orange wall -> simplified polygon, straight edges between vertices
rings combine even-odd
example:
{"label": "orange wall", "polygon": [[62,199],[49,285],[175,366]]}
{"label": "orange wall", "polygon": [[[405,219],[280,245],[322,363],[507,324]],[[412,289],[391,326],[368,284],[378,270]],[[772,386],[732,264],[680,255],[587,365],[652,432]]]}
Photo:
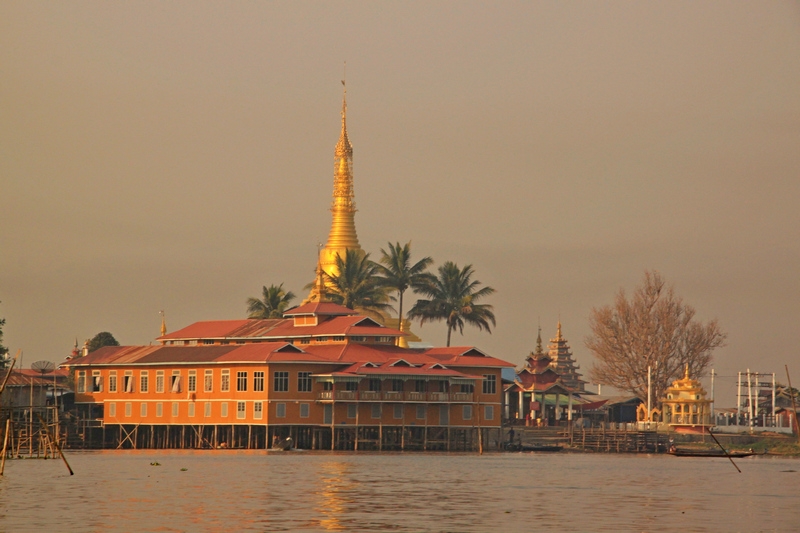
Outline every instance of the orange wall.
{"label": "orange wall", "polygon": [[[298,392],[298,372],[322,374],[335,370],[339,365],[287,363],[217,364],[204,365],[144,366],[145,365],[76,369],[75,382],[77,389],[79,381],[79,372],[86,372],[85,385],[91,384],[93,372],[99,371],[102,378],[103,391],[76,392],[76,403],[99,403],[104,405],[104,421],[108,424],[231,424],[324,425],[325,402],[317,401],[324,385],[312,378],[310,392]],[[440,405],[449,405],[449,425],[454,426],[499,426],[501,415],[501,385],[499,369],[459,368],[460,372],[481,376],[485,374],[496,375],[495,394],[483,394],[480,380],[476,381],[473,403],[405,403],[401,420],[395,417],[395,403],[362,401],[357,403],[358,425],[427,425],[440,425]],[[336,425],[356,424],[352,406],[348,412],[348,401],[336,400],[334,421]],[[274,391],[274,375],[275,371],[288,371],[288,392]],[[264,373],[264,391],[254,391],[254,375],[256,371]],[[238,390],[237,372],[247,372],[246,391]],[[180,392],[172,392],[173,370],[180,374]],[[133,390],[125,393],[125,371],[132,372]],[[212,391],[205,391],[205,370],[212,370]],[[118,392],[109,392],[111,371],[116,371]],[[163,371],[164,383],[163,392],[156,392],[158,371]],[[382,404],[380,419],[372,417],[372,403]],[[189,370],[195,371],[196,381],[194,392],[189,391]],[[141,392],[141,377],[144,370],[148,376],[148,392]],[[223,370],[228,370],[229,390],[221,390]],[[358,391],[368,391],[369,378],[363,378],[359,384]],[[391,380],[382,380],[382,391],[390,390]],[[423,405],[425,416],[417,417],[417,405]],[[406,381],[404,391],[414,391],[414,384]],[[464,419],[464,404],[471,413],[471,418]],[[238,404],[244,402],[243,418],[239,415]],[[429,391],[437,391],[438,387],[429,382]],[[344,390],[344,384],[336,383],[335,390]],[[261,404],[261,417],[257,417],[256,407]],[[301,417],[301,409],[307,409],[308,417]],[[283,417],[278,416],[278,409],[286,410]],[[449,389],[454,392],[458,386],[453,384]],[[223,405],[227,405],[227,413],[224,417]]]}

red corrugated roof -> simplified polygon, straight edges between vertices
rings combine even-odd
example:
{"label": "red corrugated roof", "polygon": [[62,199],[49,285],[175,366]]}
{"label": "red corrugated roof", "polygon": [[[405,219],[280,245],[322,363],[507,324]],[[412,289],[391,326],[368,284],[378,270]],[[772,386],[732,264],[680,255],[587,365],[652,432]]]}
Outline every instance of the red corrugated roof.
{"label": "red corrugated roof", "polygon": [[108,347],[102,348],[84,357],[71,360],[65,364],[73,366],[120,364],[139,364],[143,365],[154,364],[181,363],[237,362],[329,362],[329,360],[306,352],[288,343],[260,343],[236,345],[149,346],[139,347]]}
{"label": "red corrugated roof", "polygon": [[398,330],[382,326],[368,317],[358,316],[332,316],[313,326],[294,326],[294,319],[255,319],[197,322],[186,327],[158,338],[163,341],[176,340],[189,340],[235,338],[267,338],[280,339],[313,336],[353,335],[368,336],[383,336],[398,337],[406,334]]}
{"label": "red corrugated roof", "polygon": [[329,302],[312,302],[288,310],[284,314],[284,316],[289,317],[297,315],[311,315],[324,316],[347,315],[357,315],[358,312],[343,306]]}

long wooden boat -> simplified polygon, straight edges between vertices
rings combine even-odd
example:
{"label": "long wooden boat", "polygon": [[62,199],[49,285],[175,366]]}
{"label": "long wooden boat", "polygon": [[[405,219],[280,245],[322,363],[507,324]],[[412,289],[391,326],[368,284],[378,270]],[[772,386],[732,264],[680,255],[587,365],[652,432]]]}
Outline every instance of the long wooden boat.
{"label": "long wooden boat", "polygon": [[508,451],[537,452],[558,452],[562,450],[563,446],[558,445],[538,444],[529,445],[515,444],[507,444],[505,448]]}
{"label": "long wooden boat", "polygon": [[679,457],[718,457],[727,458],[725,457],[738,458],[747,457],[755,455],[762,455],[766,454],[766,451],[759,453],[752,451],[730,451],[726,453],[721,450],[715,449],[697,449],[673,448],[668,451],[669,454]]}

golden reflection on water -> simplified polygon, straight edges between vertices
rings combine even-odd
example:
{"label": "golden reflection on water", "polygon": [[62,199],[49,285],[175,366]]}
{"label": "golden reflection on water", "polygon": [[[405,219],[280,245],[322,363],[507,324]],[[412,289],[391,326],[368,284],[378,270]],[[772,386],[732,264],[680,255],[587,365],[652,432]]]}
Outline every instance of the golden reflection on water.
{"label": "golden reflection on water", "polygon": [[348,472],[348,464],[340,461],[330,461],[322,464],[320,470],[320,478],[322,489],[318,491],[319,501],[317,511],[326,516],[318,522],[325,530],[334,531],[339,531],[347,529],[341,522],[341,518],[345,512],[347,503],[352,503],[343,496],[347,491],[353,488],[354,482],[349,479]]}

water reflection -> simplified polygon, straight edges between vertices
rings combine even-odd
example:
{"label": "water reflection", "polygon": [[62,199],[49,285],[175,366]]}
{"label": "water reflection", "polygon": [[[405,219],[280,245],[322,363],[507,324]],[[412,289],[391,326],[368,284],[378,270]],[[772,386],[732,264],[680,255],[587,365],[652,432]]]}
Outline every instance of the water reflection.
{"label": "water reflection", "polygon": [[793,530],[800,501],[800,459],[762,457],[739,461],[740,475],[725,461],[652,456],[585,454],[484,454],[344,454],[300,452],[285,454],[231,451],[157,451],[70,453],[74,477],[58,461],[10,460],[0,481],[0,531],[301,531],[432,531],[528,531],[533,525],[540,531],[750,531]]}
{"label": "water reflection", "polygon": [[326,516],[318,522],[326,530],[340,531],[347,529],[340,521],[346,509],[346,504],[351,502],[346,499],[345,495],[355,484],[348,477],[349,470],[348,464],[340,461],[324,462],[320,470],[320,480],[323,487],[316,493],[319,497],[319,506],[317,510]]}

